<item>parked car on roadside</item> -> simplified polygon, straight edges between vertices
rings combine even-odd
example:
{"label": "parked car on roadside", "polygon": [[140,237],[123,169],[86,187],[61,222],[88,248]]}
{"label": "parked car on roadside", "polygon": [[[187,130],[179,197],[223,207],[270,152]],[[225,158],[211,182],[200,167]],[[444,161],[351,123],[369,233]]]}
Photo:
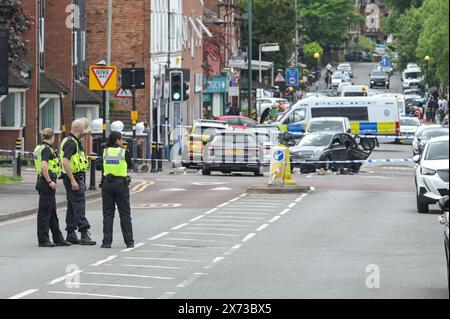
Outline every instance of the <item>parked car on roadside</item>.
{"label": "parked car on roadside", "polygon": [[444,136],[448,136],[449,134],[449,129],[444,127],[439,127],[441,128],[438,128],[426,130],[422,133],[419,139],[419,154],[423,154],[422,153],[425,148],[425,147],[429,140],[436,137]]}
{"label": "parked car on roadside", "polygon": [[444,231],[444,248],[446,257],[447,265],[448,288],[450,288],[450,276],[449,271],[450,267],[449,258],[449,196],[443,196],[439,201],[439,206],[441,210],[443,213],[440,223],[445,226]]}
{"label": "parked car on roadside", "polygon": [[244,129],[256,127],[259,124],[256,121],[247,117],[241,116],[233,116],[229,115],[231,116],[220,116],[216,118],[220,121],[226,122],[230,127]]}
{"label": "parked car on roadside", "polygon": [[429,213],[429,205],[437,203],[439,197],[449,195],[449,135],[430,139],[427,144],[421,156],[415,155],[414,160],[417,164],[415,175],[416,195],[417,209],[419,213]]}
{"label": "parked car on roadside", "polygon": [[403,141],[404,142],[408,142],[412,143],[412,139],[415,134],[420,126],[421,126],[421,124],[420,120],[416,117],[406,116],[402,116],[400,119],[400,137],[395,140],[396,143]]}
{"label": "parked car on roadside", "polygon": [[353,78],[353,74],[352,67],[349,63],[342,63],[338,65],[337,70],[339,71],[343,71],[348,73],[351,78]]}
{"label": "parked car on roadside", "polygon": [[431,129],[441,128],[443,126],[439,125],[423,125],[419,127],[414,135],[412,142],[413,156],[419,154],[419,145],[421,136],[426,130]]}
{"label": "parked car on roadside", "polygon": [[298,163],[301,162],[334,161],[361,160],[365,160],[370,156],[371,152],[362,150],[351,135],[345,133],[333,132],[319,132],[306,135],[297,145],[290,148],[291,164],[292,167],[299,167],[302,173],[314,172],[318,169],[323,168],[326,170],[336,170],[339,168],[347,168],[353,171],[358,172],[363,163],[334,164],[330,163],[321,164],[323,163]]}
{"label": "parked car on roadside", "polygon": [[264,152],[263,147],[258,141],[254,133],[249,130],[227,130],[218,133],[211,137],[203,149],[203,158],[202,175],[210,175],[212,171],[219,171],[223,173],[240,172],[252,172],[256,176],[263,176],[263,172]]}
{"label": "parked car on roadside", "polygon": [[351,133],[351,127],[349,119],[344,117],[320,117],[311,119],[306,128],[306,133],[327,132],[332,132]]}

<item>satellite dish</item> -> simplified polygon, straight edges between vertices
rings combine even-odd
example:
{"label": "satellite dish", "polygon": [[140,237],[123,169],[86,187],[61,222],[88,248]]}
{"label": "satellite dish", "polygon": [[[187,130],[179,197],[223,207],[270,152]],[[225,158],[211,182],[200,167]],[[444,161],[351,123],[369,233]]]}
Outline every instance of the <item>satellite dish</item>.
{"label": "satellite dish", "polygon": [[95,132],[102,132],[103,119],[96,119],[91,122],[92,131]]}
{"label": "satellite dish", "polygon": [[145,129],[144,123],[142,122],[140,122],[136,124],[136,134],[143,134]]}
{"label": "satellite dish", "polygon": [[111,131],[117,131],[122,133],[123,129],[124,129],[124,125],[122,121],[116,121],[112,123],[111,124],[111,128],[110,126]]}

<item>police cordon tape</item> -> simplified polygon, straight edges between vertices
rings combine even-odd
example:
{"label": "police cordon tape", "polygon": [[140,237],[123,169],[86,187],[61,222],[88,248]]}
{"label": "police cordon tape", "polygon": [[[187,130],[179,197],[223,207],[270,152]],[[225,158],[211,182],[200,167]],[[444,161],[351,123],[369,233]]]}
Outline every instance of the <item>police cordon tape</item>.
{"label": "police cordon tape", "polygon": [[401,140],[408,139],[414,139],[414,136],[410,136],[406,135],[405,136],[389,135],[358,135],[355,137],[360,138],[369,138],[376,139],[397,139]]}

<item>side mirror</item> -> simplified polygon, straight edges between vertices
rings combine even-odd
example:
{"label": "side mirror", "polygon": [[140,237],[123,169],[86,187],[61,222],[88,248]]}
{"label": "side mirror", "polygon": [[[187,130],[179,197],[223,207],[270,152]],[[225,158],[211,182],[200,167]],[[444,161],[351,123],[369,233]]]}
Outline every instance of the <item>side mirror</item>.
{"label": "side mirror", "polygon": [[416,163],[419,163],[420,161],[421,156],[420,155],[416,155],[413,157],[413,161]]}
{"label": "side mirror", "polygon": [[442,211],[449,211],[449,197],[447,196],[442,197],[439,201],[439,206]]}
{"label": "side mirror", "polygon": [[209,142],[207,140],[203,140],[202,143],[204,145],[205,145]]}

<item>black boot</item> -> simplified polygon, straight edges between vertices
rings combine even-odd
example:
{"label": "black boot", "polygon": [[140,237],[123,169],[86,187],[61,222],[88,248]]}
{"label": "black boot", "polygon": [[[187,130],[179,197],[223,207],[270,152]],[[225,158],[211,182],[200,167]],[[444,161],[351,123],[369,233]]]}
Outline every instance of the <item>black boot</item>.
{"label": "black boot", "polygon": [[44,242],[46,243],[41,243],[40,242],[39,247],[45,247],[47,248],[56,246],[55,245],[55,244],[51,242]]}
{"label": "black boot", "polygon": [[68,241],[64,240],[56,242],[55,241],[55,245],[58,246],[69,246],[73,245]]}
{"label": "black boot", "polygon": [[76,234],[75,231],[69,231],[67,235],[67,238],[66,239],[69,243],[74,244],[80,244],[80,240],[78,239]]}
{"label": "black boot", "polygon": [[96,245],[96,242],[91,239],[90,234],[87,230],[81,232],[81,237],[80,244],[83,245]]}

